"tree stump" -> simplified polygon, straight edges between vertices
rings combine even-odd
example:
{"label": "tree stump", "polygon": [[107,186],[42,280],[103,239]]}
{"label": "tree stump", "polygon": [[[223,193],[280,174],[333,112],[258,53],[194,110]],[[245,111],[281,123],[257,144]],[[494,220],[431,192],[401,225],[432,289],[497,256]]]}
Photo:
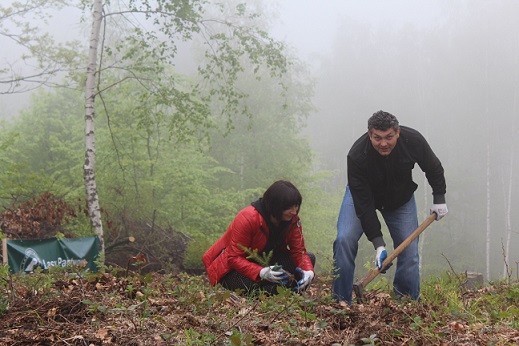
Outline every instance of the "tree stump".
{"label": "tree stump", "polygon": [[469,290],[476,290],[480,288],[484,285],[483,275],[482,273],[470,272],[465,272],[466,279],[462,286]]}

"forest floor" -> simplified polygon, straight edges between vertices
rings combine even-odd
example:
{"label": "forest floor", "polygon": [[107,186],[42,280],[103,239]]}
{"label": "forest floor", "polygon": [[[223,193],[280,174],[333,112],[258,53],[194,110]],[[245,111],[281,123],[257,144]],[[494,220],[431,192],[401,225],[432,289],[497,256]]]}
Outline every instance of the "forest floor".
{"label": "forest floor", "polygon": [[0,276],[2,292],[0,298],[0,345],[282,345],[519,345],[518,314],[519,284],[499,284],[472,291],[454,292],[441,282],[426,289],[434,294],[419,301],[396,301],[380,290],[368,290],[364,304],[356,303],[350,306],[330,300],[331,279],[317,277],[307,292],[300,295],[283,288],[278,295],[245,297],[221,288],[211,288],[205,276],[122,273],[99,273],[77,278],[63,272],[52,274],[37,273],[23,276]]}

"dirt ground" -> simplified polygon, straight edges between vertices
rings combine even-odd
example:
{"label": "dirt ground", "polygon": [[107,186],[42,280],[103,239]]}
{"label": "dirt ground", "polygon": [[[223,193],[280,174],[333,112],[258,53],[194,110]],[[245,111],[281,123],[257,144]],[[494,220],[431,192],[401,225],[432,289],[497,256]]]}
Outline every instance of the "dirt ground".
{"label": "dirt ground", "polygon": [[[294,302],[284,297],[270,297],[265,300],[245,298],[224,290],[214,290],[210,288],[205,277],[183,275],[168,277],[156,274],[140,279],[101,274],[91,278],[65,278],[48,282],[35,280],[33,288],[10,283],[10,289],[2,294],[0,309],[0,345],[263,345],[519,345],[519,330],[499,325],[468,324],[468,316],[445,315],[438,307],[422,302],[396,302],[385,293],[369,291],[367,303],[350,306],[337,303],[325,298],[330,293],[330,283],[317,279],[306,293]],[[466,299],[478,299],[478,292],[474,292]]]}

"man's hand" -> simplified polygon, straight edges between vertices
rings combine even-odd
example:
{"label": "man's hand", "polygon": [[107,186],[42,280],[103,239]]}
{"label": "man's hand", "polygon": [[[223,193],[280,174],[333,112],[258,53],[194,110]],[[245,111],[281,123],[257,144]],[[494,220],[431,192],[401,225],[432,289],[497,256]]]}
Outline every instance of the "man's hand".
{"label": "man's hand", "polygon": [[440,220],[442,218],[448,213],[448,209],[446,204],[433,204],[430,210],[430,214],[435,213],[436,215],[436,221]]}
{"label": "man's hand", "polygon": [[297,282],[297,286],[293,289],[296,291],[300,292],[306,288],[312,281],[314,277],[314,272],[312,271],[307,271],[300,269],[302,268],[297,267],[295,271],[301,274],[301,279]]}
{"label": "man's hand", "polygon": [[387,257],[387,252],[384,246],[379,246],[376,250],[376,257],[375,262],[378,269],[380,270],[382,269],[382,265],[384,261]]}
{"label": "man's hand", "polygon": [[282,270],[282,266],[280,264],[276,266],[264,267],[260,272],[260,278],[271,282],[280,284],[285,282],[288,278],[288,276],[284,270]]}

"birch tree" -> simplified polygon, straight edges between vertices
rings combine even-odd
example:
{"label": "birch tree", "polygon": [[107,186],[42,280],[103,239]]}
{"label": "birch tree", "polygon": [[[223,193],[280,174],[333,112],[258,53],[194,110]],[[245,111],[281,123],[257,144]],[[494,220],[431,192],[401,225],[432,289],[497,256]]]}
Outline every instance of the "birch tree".
{"label": "birch tree", "polygon": [[[34,74],[21,75],[8,68],[0,69],[1,93],[23,92],[42,85],[51,86],[64,85],[84,88],[85,136],[84,182],[89,215],[93,230],[101,239],[102,252],[104,248],[103,225],[95,176],[95,118],[100,112],[110,118],[110,105],[98,102],[108,92],[116,93],[119,85],[131,80],[142,86],[141,100],[156,99],[155,112],[162,115],[169,124],[170,137],[180,141],[190,140],[215,125],[211,118],[214,111],[228,118],[227,129],[232,129],[233,118],[240,116],[253,116],[242,101],[248,95],[235,84],[241,75],[249,75],[260,80],[266,73],[270,78],[281,78],[287,69],[284,45],[270,37],[266,29],[267,20],[263,19],[261,2],[253,2],[190,0],[131,0],[127,2],[114,1],[110,2],[81,0],[81,6],[92,27],[85,52],[78,41],[61,45],[56,43],[51,35],[45,33],[39,25],[49,18],[47,10],[55,10],[68,5],[68,0],[30,0],[25,2],[11,2],[5,7],[0,4],[0,35],[25,48],[27,52],[23,57],[37,62]],[[175,65],[179,51],[185,50],[186,44],[199,41],[203,59],[191,62],[196,72],[186,76],[187,83],[177,81]],[[8,21],[14,22],[18,32],[9,31]],[[31,12],[39,21],[25,20]],[[64,80],[58,84],[53,78],[59,74]],[[140,119],[143,123],[154,121],[152,117]],[[285,90],[280,79],[281,93]],[[87,73],[78,73],[79,69]]]}
{"label": "birch tree", "polygon": [[[506,279],[509,274],[507,261],[510,259],[510,252],[512,233],[512,223],[511,219],[512,215],[512,203],[514,168],[514,156],[516,148],[515,136],[511,136],[512,143],[510,147],[510,161],[509,163],[510,167],[508,185],[508,189],[506,205],[506,238],[504,246],[504,251],[505,261],[503,271],[503,278]],[[516,69],[515,74],[513,92],[512,117],[511,129],[514,134],[515,132],[516,125],[517,103],[518,91],[517,82],[519,75]],[[519,45],[514,46],[514,56],[516,60],[519,56]],[[519,37],[516,33],[516,43]]]}
{"label": "birch tree", "polygon": [[96,88],[96,77],[99,76],[97,68],[98,49],[100,36],[100,30],[103,18],[102,13],[103,5],[101,0],[95,0],[93,5],[92,18],[92,27],[90,37],[90,43],[88,52],[88,62],[86,72],[85,95],[85,152],[84,171],[85,189],[89,216],[91,224],[100,241],[100,251],[104,255],[104,238],[99,201],[95,177],[95,132],[94,127]]}
{"label": "birch tree", "polygon": [[[228,2],[224,4],[212,1],[196,0],[191,1],[165,0],[151,1],[132,0],[124,9],[122,3],[111,3],[112,7],[118,5],[117,10],[111,11],[111,7],[100,0],[95,0],[92,9],[92,22],[85,89],[85,155],[84,172],[88,209],[92,226],[101,240],[102,252],[104,251],[103,228],[95,177],[95,132],[94,127],[97,99],[127,80],[138,80],[148,96],[143,96],[143,100],[152,96],[157,99],[156,111],[162,113],[169,121],[170,136],[180,141],[198,132],[202,132],[212,126],[211,112],[216,102],[220,114],[228,117],[227,128],[232,129],[232,120],[236,115],[251,116],[246,107],[241,107],[241,101],[248,96],[235,85],[241,75],[250,74],[261,80],[263,73],[268,73],[269,78],[281,78],[286,71],[287,64],[283,44],[274,40],[257,24],[261,15],[247,4]],[[205,50],[204,60],[200,62],[189,88],[184,84],[180,86],[169,72],[174,65],[178,50],[177,41],[192,41],[197,36]],[[105,38],[109,32],[107,28],[111,24],[124,25],[124,29],[119,31],[117,40],[111,41]],[[117,78],[104,81],[100,73],[106,69],[120,72],[111,74]],[[103,104],[103,112],[110,117],[109,107]],[[220,15],[213,18],[205,18],[208,13]],[[149,75],[156,75],[156,79],[150,80]]]}
{"label": "birch tree", "polygon": [[490,145],[491,144],[487,143],[486,172],[486,239],[485,243],[486,261],[486,275],[487,281],[490,281],[490,256],[491,234],[491,213],[490,215],[491,207],[491,188],[490,184],[491,178],[490,173]]}
{"label": "birch tree", "polygon": [[513,184],[513,177],[514,151],[512,150],[510,154],[510,167],[507,193],[505,194],[506,198],[505,204],[506,208],[506,228],[505,233],[504,254],[504,258],[503,279],[506,279],[509,275],[508,266],[509,254],[511,238],[512,229],[511,218],[511,212]]}

